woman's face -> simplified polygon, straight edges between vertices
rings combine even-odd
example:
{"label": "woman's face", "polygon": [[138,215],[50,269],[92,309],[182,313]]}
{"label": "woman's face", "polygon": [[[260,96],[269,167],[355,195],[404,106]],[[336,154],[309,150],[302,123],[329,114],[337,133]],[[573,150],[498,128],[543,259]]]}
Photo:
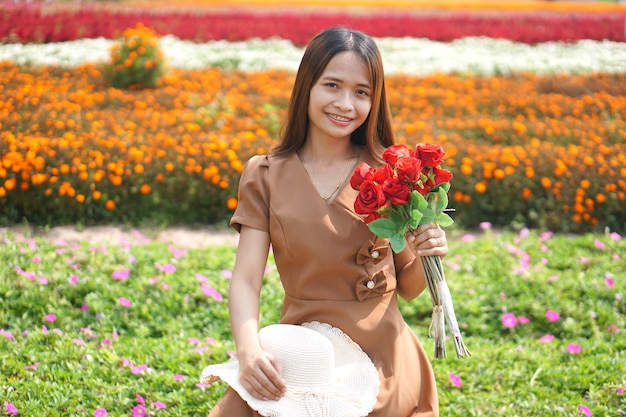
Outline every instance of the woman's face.
{"label": "woman's face", "polygon": [[370,75],[367,66],[356,53],[349,51],[339,53],[331,59],[320,77],[311,89],[308,108],[309,124],[308,138],[313,140],[344,139],[349,139],[351,134],[367,119],[372,106],[371,96],[372,90]]}

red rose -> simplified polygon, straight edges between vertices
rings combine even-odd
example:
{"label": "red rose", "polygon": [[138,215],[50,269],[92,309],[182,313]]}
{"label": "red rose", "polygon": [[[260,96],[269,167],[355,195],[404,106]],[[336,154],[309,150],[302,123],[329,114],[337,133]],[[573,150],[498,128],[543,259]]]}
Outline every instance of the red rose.
{"label": "red rose", "polygon": [[453,175],[450,171],[436,167],[432,167],[432,171],[430,175],[429,174],[428,185],[433,188],[443,183],[450,182],[453,176]]}
{"label": "red rose", "polygon": [[415,152],[404,145],[393,145],[385,149],[382,155],[382,157],[388,164],[395,165],[399,159],[407,157],[411,157],[415,156]]}
{"label": "red rose", "polygon": [[416,146],[415,156],[420,159],[423,167],[430,166],[435,166],[439,165],[442,161],[445,154],[442,148],[438,145],[426,143],[422,143],[417,145]]}
{"label": "red rose", "polygon": [[383,191],[382,186],[370,180],[366,180],[360,185],[360,190],[355,201],[354,206],[355,212],[359,214],[370,214],[375,212],[381,208],[387,206],[387,200]]}
{"label": "red rose", "polygon": [[357,166],[350,180],[350,184],[355,190],[359,190],[360,185],[367,179],[371,177],[374,171],[372,167],[371,167],[366,163],[364,162]]}
{"label": "red rose", "polygon": [[377,219],[381,218],[382,216],[380,213],[376,212],[369,214],[364,220],[364,222],[366,225]]}
{"label": "red rose", "polygon": [[408,183],[396,177],[388,180],[383,184],[383,191],[392,204],[403,205],[408,203],[410,198],[410,188]]}
{"label": "red rose", "polygon": [[382,184],[389,179],[394,177],[394,173],[392,167],[388,164],[384,165],[384,166],[377,169],[372,172],[371,180],[378,184]]}
{"label": "red rose", "polygon": [[396,170],[398,178],[402,180],[405,180],[411,184],[415,184],[419,180],[421,176],[422,165],[420,160],[414,157],[406,157],[399,160],[396,165]]}

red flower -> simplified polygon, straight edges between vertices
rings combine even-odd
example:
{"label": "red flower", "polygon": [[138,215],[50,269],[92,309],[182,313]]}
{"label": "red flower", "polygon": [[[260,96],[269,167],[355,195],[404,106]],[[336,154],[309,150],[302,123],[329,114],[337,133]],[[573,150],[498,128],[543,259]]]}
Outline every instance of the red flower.
{"label": "red flower", "polygon": [[421,179],[422,162],[418,159],[414,157],[405,157],[398,160],[395,166],[397,173],[398,178],[406,181],[411,184],[414,184]]}
{"label": "red flower", "polygon": [[382,208],[387,206],[387,200],[381,185],[371,180],[366,180],[360,185],[360,189],[354,204],[355,212],[359,214],[371,214]]}
{"label": "red flower", "polygon": [[382,188],[385,195],[389,200],[391,204],[401,205],[409,203],[411,189],[408,183],[397,177],[389,179],[385,181]]}
{"label": "red flower", "polygon": [[414,157],[415,155],[414,151],[408,148],[404,145],[392,145],[383,152],[382,157],[388,164],[395,165],[398,161],[400,159],[408,157]]}
{"label": "red flower", "polygon": [[425,143],[421,143],[416,146],[415,156],[422,162],[422,166],[426,167],[430,166],[434,167],[439,165],[442,161],[445,154],[442,148],[438,145]]}
{"label": "red flower", "polygon": [[360,186],[366,179],[370,179],[373,175],[374,169],[366,163],[364,162],[357,166],[350,180],[350,185],[356,190],[358,190]]}
{"label": "red flower", "polygon": [[453,175],[450,171],[436,167],[432,167],[432,170],[430,174],[428,180],[427,184],[431,189],[443,183],[450,182],[453,176]]}

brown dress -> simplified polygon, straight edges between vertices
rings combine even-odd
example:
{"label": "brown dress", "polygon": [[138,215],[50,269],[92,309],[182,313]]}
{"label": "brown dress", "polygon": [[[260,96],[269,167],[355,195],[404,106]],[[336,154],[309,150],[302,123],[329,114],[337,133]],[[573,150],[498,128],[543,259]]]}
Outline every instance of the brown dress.
{"label": "brown dress", "polygon": [[[293,153],[285,156],[256,156],[248,162],[240,180],[239,191],[239,204],[231,220],[231,225],[238,230],[244,225],[269,232],[276,264],[285,293],[281,322],[295,324],[311,321],[326,322],[343,330],[369,355],[379,371],[381,385],[376,406],[370,417],[387,417],[438,416],[438,400],[434,376],[429,359],[413,331],[405,323],[398,309],[396,287],[396,272],[414,258],[410,250],[394,256],[387,240],[377,238],[363,222],[363,218],[354,212],[353,205],[357,192],[350,186],[348,177],[333,200],[326,201],[322,199],[297,155]],[[248,408],[233,390],[230,388],[209,416],[249,417],[259,415]],[[373,165],[368,152],[362,151],[361,160]],[[245,408],[248,412],[234,413]]]}

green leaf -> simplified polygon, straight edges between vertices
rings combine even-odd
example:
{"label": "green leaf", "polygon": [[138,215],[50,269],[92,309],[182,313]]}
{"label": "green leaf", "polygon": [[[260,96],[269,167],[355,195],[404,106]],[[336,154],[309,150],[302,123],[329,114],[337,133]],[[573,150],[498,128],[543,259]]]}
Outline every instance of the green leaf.
{"label": "green leaf", "polygon": [[448,214],[442,212],[437,214],[435,218],[435,223],[443,227],[446,227],[451,225],[455,222],[454,221]]}
{"label": "green leaf", "polygon": [[369,229],[378,236],[384,238],[391,238],[397,232],[398,225],[393,221],[387,218],[380,218],[373,221],[368,224]]}
{"label": "green leaf", "polygon": [[405,249],[406,245],[406,239],[403,233],[397,233],[392,236],[390,242],[392,250],[396,253],[398,253]]}
{"label": "green leaf", "polygon": [[437,198],[435,210],[437,212],[441,212],[448,207],[448,198],[447,193],[443,188],[439,188],[438,192],[437,193]]}
{"label": "green leaf", "polygon": [[411,212],[411,220],[409,224],[410,227],[414,229],[420,224],[420,220],[422,219],[423,215],[418,209],[413,209]]}
{"label": "green leaf", "polygon": [[427,207],[427,208],[422,211],[423,216],[421,219],[419,224],[428,224],[434,222],[436,215],[435,211]]}

